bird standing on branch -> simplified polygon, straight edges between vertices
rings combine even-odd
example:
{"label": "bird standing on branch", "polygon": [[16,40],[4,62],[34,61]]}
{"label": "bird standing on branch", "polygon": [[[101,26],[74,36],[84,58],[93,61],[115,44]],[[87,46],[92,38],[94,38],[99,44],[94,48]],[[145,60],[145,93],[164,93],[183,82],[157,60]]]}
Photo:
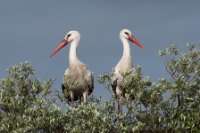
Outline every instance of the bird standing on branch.
{"label": "bird standing on branch", "polygon": [[67,33],[64,38],[54,51],[51,53],[50,57],[52,57],[54,55],[61,49],[68,44],[71,43],[69,54],[69,68],[66,69],[64,75],[62,86],[63,93],[67,96],[66,97],[70,102],[77,101],[78,99],[83,97],[83,100],[85,104],[87,100],[87,96],[91,94],[93,92],[94,86],[94,80],[92,72],[88,69],[87,65],[83,63],[78,59],[76,51],[80,41],[80,33],[77,31],[71,31]]}
{"label": "bird standing on branch", "polygon": [[113,73],[111,77],[111,83],[113,91],[114,92],[117,99],[118,105],[118,111],[119,113],[122,112],[122,107],[121,103],[122,101],[122,97],[125,96],[125,88],[122,87],[123,75],[125,73],[132,70],[133,69],[132,66],[131,52],[129,42],[127,41],[131,41],[132,42],[141,48],[144,48],[142,44],[133,36],[132,37],[131,31],[127,29],[123,29],[122,31],[121,29],[119,36],[121,41],[123,45],[123,54],[117,65],[115,67]]}

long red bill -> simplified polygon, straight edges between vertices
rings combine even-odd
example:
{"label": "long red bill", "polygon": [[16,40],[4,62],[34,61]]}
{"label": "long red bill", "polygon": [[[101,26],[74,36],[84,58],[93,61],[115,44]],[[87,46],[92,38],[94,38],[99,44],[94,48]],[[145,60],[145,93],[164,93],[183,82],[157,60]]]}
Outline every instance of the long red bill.
{"label": "long red bill", "polygon": [[133,36],[129,36],[129,40],[136,44],[138,47],[143,48],[145,47]]}
{"label": "long red bill", "polygon": [[50,55],[51,58],[53,55],[54,55],[61,49],[66,45],[67,45],[68,41],[64,39],[61,41],[61,42],[56,48]]}

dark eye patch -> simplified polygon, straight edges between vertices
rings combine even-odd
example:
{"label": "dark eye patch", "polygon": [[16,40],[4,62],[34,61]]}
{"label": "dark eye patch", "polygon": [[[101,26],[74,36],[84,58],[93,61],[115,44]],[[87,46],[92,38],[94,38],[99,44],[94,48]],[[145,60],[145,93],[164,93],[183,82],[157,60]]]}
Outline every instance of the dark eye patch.
{"label": "dark eye patch", "polygon": [[68,38],[72,35],[70,34],[68,34],[67,37]]}
{"label": "dark eye patch", "polygon": [[127,32],[124,33],[127,35],[129,35],[129,33]]}

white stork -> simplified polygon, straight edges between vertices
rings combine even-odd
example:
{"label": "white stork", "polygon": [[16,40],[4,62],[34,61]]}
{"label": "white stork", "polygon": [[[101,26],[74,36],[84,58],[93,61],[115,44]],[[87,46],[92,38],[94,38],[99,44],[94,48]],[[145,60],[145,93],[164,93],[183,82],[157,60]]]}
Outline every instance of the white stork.
{"label": "white stork", "polygon": [[77,55],[76,50],[79,44],[80,38],[80,33],[77,31],[71,31],[67,33],[62,41],[57,47],[51,54],[50,57],[51,57],[54,55],[61,49],[69,43],[71,42],[71,44],[69,54],[69,68],[66,69],[64,75],[62,86],[62,90],[64,94],[66,94],[65,92],[66,90],[67,94],[66,98],[71,102],[78,100],[78,99],[83,97],[83,100],[85,104],[87,100],[87,96],[91,94],[93,92],[94,86],[94,79],[92,73],[88,68],[86,64],[82,63],[78,58]]}
{"label": "white stork", "polygon": [[128,40],[134,43],[141,48],[143,48],[143,46],[133,35],[132,37],[131,31],[127,29],[123,29],[122,31],[121,29],[119,36],[121,41],[123,45],[123,54],[117,65],[115,66],[112,77],[111,78],[111,82],[112,88],[114,92],[117,99],[118,105],[118,111],[119,113],[122,112],[121,101],[123,96],[125,96],[125,88],[122,88],[122,82],[123,78],[122,74],[127,72],[131,70],[132,68],[132,64],[131,53],[130,46]]}

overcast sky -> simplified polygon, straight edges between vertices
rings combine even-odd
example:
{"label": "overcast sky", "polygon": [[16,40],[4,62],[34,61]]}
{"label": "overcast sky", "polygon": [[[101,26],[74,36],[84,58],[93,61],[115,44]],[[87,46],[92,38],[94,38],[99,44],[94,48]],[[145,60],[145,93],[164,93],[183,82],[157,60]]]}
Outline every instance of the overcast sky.
{"label": "overcast sky", "polygon": [[162,77],[168,77],[165,68],[164,59],[158,57],[157,52],[159,49],[163,49],[169,46],[174,41],[180,49],[184,50],[187,43],[195,43],[200,42],[200,1],[196,0],[179,0],[174,1],[170,0],[166,1],[158,0],[117,0],[100,0],[96,1],[88,0],[62,0],[58,1],[52,0],[33,0],[35,1],[20,0],[12,1],[8,0],[0,1],[0,77],[7,75],[6,68],[24,61],[29,61],[37,72],[37,76],[42,80],[46,80],[51,78],[55,78],[54,88],[60,90],[60,84],[65,70],[68,66],[68,59],[69,45],[63,49],[53,57],[49,58],[51,52],[63,38],[66,33],[71,30],[78,30],[81,34],[81,40],[78,49],[78,55],[81,61],[87,64],[94,73],[95,79],[95,90],[93,94],[99,97],[106,98],[110,95],[108,91],[104,89],[102,85],[97,82],[98,74],[108,72],[116,65],[122,54],[122,45],[119,39],[119,31],[124,28],[130,29],[136,38],[143,44],[145,48],[141,49],[131,44],[132,53],[134,66],[141,65],[143,74],[149,76],[151,80],[155,81]]}

